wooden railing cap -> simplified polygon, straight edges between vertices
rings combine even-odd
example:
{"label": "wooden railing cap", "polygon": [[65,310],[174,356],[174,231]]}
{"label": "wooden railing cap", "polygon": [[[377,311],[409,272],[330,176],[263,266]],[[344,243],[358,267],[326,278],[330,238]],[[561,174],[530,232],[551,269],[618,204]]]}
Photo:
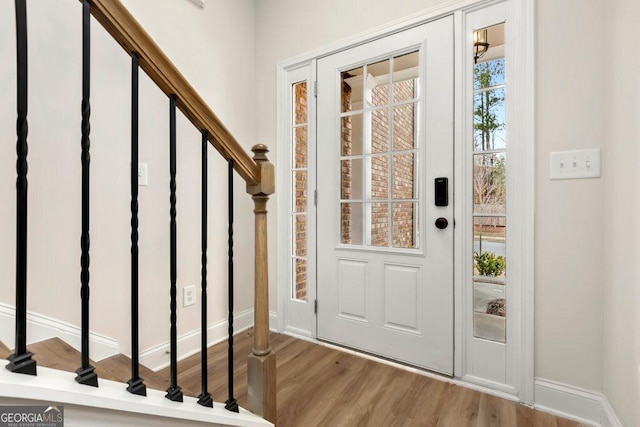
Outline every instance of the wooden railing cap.
{"label": "wooden railing cap", "polygon": [[269,161],[267,156],[266,155],[269,151],[268,147],[264,144],[256,144],[251,149],[254,154],[253,160],[257,162],[260,161]]}
{"label": "wooden railing cap", "polygon": [[263,144],[258,144],[251,147],[254,154],[253,160],[257,163],[259,174],[259,182],[255,185],[247,184],[247,192],[253,196],[258,196],[262,197],[272,195],[275,191],[275,169],[273,164],[271,163],[266,155],[269,151],[267,146]]}

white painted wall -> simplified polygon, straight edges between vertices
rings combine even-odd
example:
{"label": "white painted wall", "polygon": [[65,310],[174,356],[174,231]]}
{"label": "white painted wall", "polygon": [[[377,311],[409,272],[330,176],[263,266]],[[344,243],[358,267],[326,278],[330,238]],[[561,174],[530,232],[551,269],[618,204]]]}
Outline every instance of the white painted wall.
{"label": "white painted wall", "polygon": [[607,2],[608,30],[607,47],[603,62],[606,68],[607,94],[607,146],[604,207],[606,214],[604,222],[605,238],[603,259],[605,267],[603,297],[604,304],[603,379],[603,390],[624,426],[640,426],[640,271],[640,174],[638,170],[640,139],[640,54],[633,42],[640,39],[640,31],[636,18],[640,13],[640,3],[634,1],[612,0]]}
{"label": "white painted wall", "polygon": [[[72,0],[32,0],[28,2],[30,79],[29,108],[29,309],[79,326],[80,187],[81,6]],[[91,324],[92,330],[119,340],[124,353],[129,353],[129,296],[130,246],[129,211],[130,59],[95,21],[92,30],[92,111]],[[127,0],[123,1],[243,145],[250,148],[255,142],[255,109],[250,101],[255,90],[254,57],[254,9],[252,0],[208,0],[203,10],[187,1]],[[141,351],[169,340],[169,212],[168,139],[168,98],[141,72],[140,161],[149,164],[149,187],[140,187]],[[14,304],[15,226],[15,61],[14,15],[12,6],[0,16],[0,132],[0,201],[0,273],[0,302]],[[200,303],[182,309],[182,286],[200,283],[200,134],[179,112],[178,117],[178,302],[179,336],[199,328]],[[221,195],[210,199],[209,243],[210,322],[226,319],[226,164],[212,148],[210,152],[210,191]],[[237,178],[236,229],[236,307],[239,312],[252,307],[253,249],[251,202],[241,180]]]}
{"label": "white painted wall", "polygon": [[[604,29],[604,0],[570,1],[537,0],[537,66],[536,231],[536,324],[535,375],[595,390],[602,390],[602,333],[603,311],[602,291],[603,269],[602,257],[603,185],[601,180],[550,182],[548,166],[550,151],[583,148],[603,148],[604,129],[605,67],[598,52],[604,48],[604,42],[597,37],[590,39],[590,48],[584,48],[585,35],[601,34]],[[278,62],[434,6],[445,1],[376,0],[343,2],[336,0],[320,2],[309,0],[295,1],[269,0],[256,2],[258,109],[258,134],[269,141],[276,140],[276,66]],[[275,240],[271,240],[271,307],[276,307]],[[271,221],[271,233],[275,233],[275,223]]]}
{"label": "white painted wall", "polygon": [[603,34],[606,30],[604,18],[605,4],[603,0],[572,0],[560,2],[541,0],[536,2],[537,23],[536,92],[536,212],[535,325],[535,376],[600,391],[602,386],[602,335],[603,303],[602,299],[603,261],[603,179],[549,181],[549,152],[586,148],[602,148],[606,158],[605,135],[605,65],[599,52],[605,49],[604,38],[593,38],[590,49],[584,49],[585,34]]}

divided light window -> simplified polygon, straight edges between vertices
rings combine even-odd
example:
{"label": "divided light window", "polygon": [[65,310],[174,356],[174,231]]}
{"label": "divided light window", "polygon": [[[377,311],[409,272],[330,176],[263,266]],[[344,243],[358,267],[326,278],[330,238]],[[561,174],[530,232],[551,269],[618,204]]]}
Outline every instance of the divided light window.
{"label": "divided light window", "polygon": [[477,31],[485,31],[490,46],[485,55],[479,58],[474,66],[474,91],[473,110],[474,126],[473,149],[473,171],[474,277],[473,281],[474,303],[474,337],[506,343],[506,314],[507,310],[506,291],[506,166],[507,125],[505,119],[505,84],[504,23]]}
{"label": "divided light window", "polygon": [[393,248],[419,248],[419,231],[418,212],[420,205],[418,186],[418,143],[419,139],[418,110],[420,106],[419,73],[419,52],[413,52],[396,56],[374,63],[364,65],[341,73],[341,145],[340,160],[341,182],[340,209],[341,221],[340,244]]}
{"label": "divided light window", "polygon": [[292,298],[307,302],[307,224],[308,188],[307,184],[308,170],[308,150],[308,128],[307,81],[302,81],[291,85],[292,103],[290,124],[292,149],[291,170],[291,198],[292,204],[290,209],[292,229],[292,251],[291,255],[292,261]]}

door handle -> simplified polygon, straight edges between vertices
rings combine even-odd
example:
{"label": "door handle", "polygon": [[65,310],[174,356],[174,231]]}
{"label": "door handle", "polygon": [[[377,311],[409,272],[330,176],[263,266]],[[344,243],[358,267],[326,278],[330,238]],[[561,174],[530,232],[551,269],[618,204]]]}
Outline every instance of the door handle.
{"label": "door handle", "polygon": [[435,222],[435,226],[439,229],[446,229],[448,226],[448,221],[446,218],[442,217],[438,218],[437,218]]}

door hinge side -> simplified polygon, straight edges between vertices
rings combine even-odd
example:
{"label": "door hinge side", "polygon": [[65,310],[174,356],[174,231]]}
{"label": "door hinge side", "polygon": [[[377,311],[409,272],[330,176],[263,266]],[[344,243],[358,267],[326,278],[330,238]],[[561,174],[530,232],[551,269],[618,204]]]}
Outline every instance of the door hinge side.
{"label": "door hinge side", "polygon": [[318,312],[318,303],[317,299],[315,300],[314,301],[314,314],[317,314]]}
{"label": "door hinge side", "polygon": [[318,200],[318,194],[317,190],[314,190],[314,206],[317,206]]}
{"label": "door hinge side", "polygon": [[318,89],[318,84],[317,80],[315,81],[314,82],[314,97],[316,97],[317,99]]}

